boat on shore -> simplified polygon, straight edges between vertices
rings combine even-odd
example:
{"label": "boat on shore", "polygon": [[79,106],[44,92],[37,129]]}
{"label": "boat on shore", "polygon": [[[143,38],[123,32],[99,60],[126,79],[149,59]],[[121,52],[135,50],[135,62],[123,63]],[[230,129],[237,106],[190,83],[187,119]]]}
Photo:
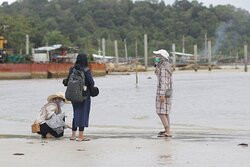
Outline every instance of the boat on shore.
{"label": "boat on shore", "polygon": [[[26,56],[30,54],[22,55],[16,55],[10,52],[6,55],[4,61],[1,61],[0,66],[0,79],[33,79],[40,78],[58,78],[67,77],[70,67],[74,66],[74,61],[75,63],[78,53],[78,48],[74,47],[65,46],[61,44],[55,44],[57,45],[39,47],[39,48],[32,49],[32,53],[30,56]],[[89,55],[89,67],[92,72],[94,76],[101,76],[106,75],[106,65],[105,63],[93,61]]]}
{"label": "boat on shore", "polygon": [[[71,63],[30,63],[22,64],[6,63],[2,63],[4,64],[0,64],[0,79],[28,79],[49,78],[62,78],[67,76],[68,74],[69,69],[75,64]],[[103,63],[90,62],[92,63],[89,63],[89,67],[92,72],[94,76],[102,76],[106,75],[106,65]]]}

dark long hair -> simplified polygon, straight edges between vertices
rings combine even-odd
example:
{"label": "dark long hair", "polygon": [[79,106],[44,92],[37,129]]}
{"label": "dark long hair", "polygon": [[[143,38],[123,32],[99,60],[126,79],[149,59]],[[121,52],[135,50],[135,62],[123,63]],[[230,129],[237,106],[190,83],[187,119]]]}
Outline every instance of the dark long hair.
{"label": "dark long hair", "polygon": [[83,69],[87,67],[88,67],[88,62],[87,55],[83,53],[79,54],[78,53],[77,59],[75,63],[75,68],[78,69]]}

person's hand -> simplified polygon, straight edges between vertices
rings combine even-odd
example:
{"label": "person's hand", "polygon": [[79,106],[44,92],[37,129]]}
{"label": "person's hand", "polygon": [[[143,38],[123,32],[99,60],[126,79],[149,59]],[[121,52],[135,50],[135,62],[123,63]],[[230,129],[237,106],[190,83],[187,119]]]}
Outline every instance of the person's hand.
{"label": "person's hand", "polygon": [[63,79],[63,85],[66,86],[67,86],[68,80],[69,79]]}
{"label": "person's hand", "polygon": [[66,127],[70,129],[72,129],[72,126],[68,124],[66,124]]}
{"label": "person's hand", "polygon": [[160,96],[160,103],[164,103],[166,100],[165,96]]}

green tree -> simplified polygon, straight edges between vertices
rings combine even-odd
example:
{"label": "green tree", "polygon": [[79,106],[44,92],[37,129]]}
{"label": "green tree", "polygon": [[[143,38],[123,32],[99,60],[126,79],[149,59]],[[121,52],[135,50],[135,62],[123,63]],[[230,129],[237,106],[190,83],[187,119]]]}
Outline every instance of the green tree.
{"label": "green tree", "polygon": [[67,45],[71,45],[71,44],[70,40],[66,37],[62,35],[60,31],[55,30],[50,32],[49,32],[45,35],[43,43],[44,41],[44,43],[49,45],[60,44]]}
{"label": "green tree", "polygon": [[[122,40],[127,39],[128,53],[134,55],[134,44],[136,39],[138,42],[139,54],[143,55],[143,34],[147,33],[149,37],[149,45],[150,51],[153,49],[165,48],[171,51],[171,44],[176,43],[177,51],[181,51],[182,43],[182,36],[185,35],[186,39],[186,50],[193,53],[193,45],[198,43],[198,47],[203,49],[204,45],[204,34],[207,33],[209,39],[211,39],[216,52],[221,52],[226,55],[232,50],[242,50],[242,46],[244,42],[250,42],[250,15],[248,11],[236,8],[230,5],[225,5],[211,6],[207,7],[195,0],[191,1],[187,0],[177,0],[171,5],[165,5],[164,1],[152,0],[142,0],[138,1],[128,0],[30,0],[24,0],[9,4],[5,3],[0,6],[0,32],[8,41],[8,46],[18,52],[24,49],[25,35],[29,33],[31,42],[34,47],[38,47],[47,43],[52,44],[59,43],[73,45],[77,46],[83,50],[92,52],[97,50],[99,46],[98,39],[106,38],[109,48],[106,53],[113,54],[113,40],[118,40],[120,49],[122,54]],[[222,32],[221,25],[227,25]]]}

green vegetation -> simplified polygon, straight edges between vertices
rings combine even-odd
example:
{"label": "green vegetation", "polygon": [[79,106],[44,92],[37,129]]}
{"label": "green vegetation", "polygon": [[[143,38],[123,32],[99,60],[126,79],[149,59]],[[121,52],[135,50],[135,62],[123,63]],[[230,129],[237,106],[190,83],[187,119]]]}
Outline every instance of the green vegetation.
{"label": "green vegetation", "polygon": [[[222,5],[206,7],[201,3],[194,1],[180,0],[171,5],[165,5],[163,1],[151,0],[138,1],[126,0],[24,0],[10,5],[3,3],[0,8],[0,35],[4,36],[8,41],[8,47],[13,49],[17,52],[24,51],[26,34],[30,34],[30,41],[33,47],[39,47],[48,44],[62,43],[68,45],[77,46],[86,52],[91,53],[97,53],[100,38],[106,38],[106,55],[114,55],[113,40],[118,40],[119,46],[119,55],[123,57],[124,53],[123,39],[127,38],[128,50],[129,56],[134,56],[135,49],[135,39],[138,39],[138,49],[139,55],[143,55],[143,34],[147,32],[149,40],[149,53],[154,49],[165,48],[170,51],[172,43],[176,43],[177,51],[182,51],[182,37],[185,36],[185,46],[187,52],[193,53],[193,45],[198,44],[199,51],[202,51],[204,47],[204,36],[207,32],[208,39],[212,40],[214,52],[228,55],[240,50],[241,52],[244,42],[250,43],[250,14],[246,11],[229,5],[225,6]],[[241,58],[242,54],[240,51]]]}

